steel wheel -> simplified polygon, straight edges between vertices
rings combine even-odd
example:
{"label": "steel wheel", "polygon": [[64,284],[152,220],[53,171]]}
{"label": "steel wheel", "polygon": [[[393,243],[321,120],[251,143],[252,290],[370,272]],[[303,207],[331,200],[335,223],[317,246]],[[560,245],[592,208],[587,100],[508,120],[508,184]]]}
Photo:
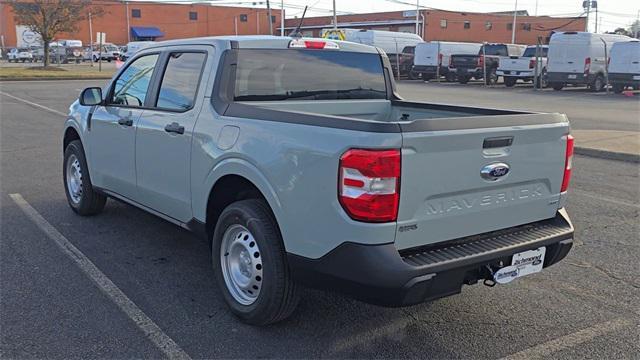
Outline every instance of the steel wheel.
{"label": "steel wheel", "polygon": [[71,199],[75,204],[79,204],[82,199],[83,188],[82,183],[82,171],[79,159],[73,154],[69,156],[67,161],[66,182],[67,188]]}
{"label": "steel wheel", "polygon": [[223,277],[227,288],[234,299],[239,303],[246,306],[254,303],[257,299],[261,291],[263,274],[262,257],[259,247],[252,234],[242,225],[236,224],[229,227],[224,233],[220,250],[220,261]]}

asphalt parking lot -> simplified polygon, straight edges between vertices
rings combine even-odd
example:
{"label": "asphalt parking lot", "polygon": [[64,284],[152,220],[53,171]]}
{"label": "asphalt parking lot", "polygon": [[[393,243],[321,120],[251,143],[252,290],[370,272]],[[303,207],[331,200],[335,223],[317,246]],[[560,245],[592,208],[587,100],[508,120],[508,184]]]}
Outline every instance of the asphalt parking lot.
{"label": "asphalt parking lot", "polygon": [[[539,358],[640,358],[640,238],[640,178],[638,164],[577,156],[574,165],[574,173],[568,207],[576,228],[576,245],[564,261],[538,274],[519,279],[509,285],[490,288],[479,285],[464,288],[462,294],[408,308],[392,309],[368,305],[334,294],[306,289],[299,308],[289,320],[269,327],[257,328],[243,325],[228,312],[212,277],[208,245],[188,232],[133,207],[110,200],[101,216],[81,218],[69,210],[61,183],[63,114],[82,88],[105,83],[101,81],[0,82],[0,133],[1,165],[0,224],[0,357],[7,358],[158,358],[165,355],[137,325],[140,319],[132,319],[89,279],[73,259],[56,244],[60,235],[96,266],[136,307],[190,358]],[[485,89],[479,85],[433,84],[406,81],[399,84],[399,92],[408,99],[438,102],[569,113],[573,128],[639,130],[638,100],[603,96],[576,89],[555,93],[548,90],[536,94],[526,87]],[[9,194],[19,194],[53,230],[45,233]]]}

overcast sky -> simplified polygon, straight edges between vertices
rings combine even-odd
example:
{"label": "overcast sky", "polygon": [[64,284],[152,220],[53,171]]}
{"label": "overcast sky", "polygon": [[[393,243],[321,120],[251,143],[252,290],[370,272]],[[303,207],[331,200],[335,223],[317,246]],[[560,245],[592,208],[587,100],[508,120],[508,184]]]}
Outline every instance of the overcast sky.
{"label": "overcast sky", "polygon": [[[598,32],[612,30],[618,27],[627,27],[636,19],[640,5],[640,0],[598,0],[600,22]],[[421,6],[458,11],[475,11],[479,12],[498,11],[512,11],[515,6],[515,0],[420,0]],[[536,14],[536,3],[538,15],[565,16],[577,16],[583,13],[582,0],[518,0],[518,10],[528,10],[531,15]],[[336,0],[338,13],[360,13],[415,9],[416,0]],[[302,15],[302,8],[306,5],[310,6],[307,16],[331,15],[332,0],[284,0],[287,18]],[[209,2],[233,5],[250,6],[255,5],[265,7],[266,0],[213,0]],[[270,0],[273,8],[279,8],[282,0]],[[591,14],[590,30],[593,31],[595,26],[595,14]],[[190,0],[173,0],[173,2],[186,2]],[[160,0],[170,2],[172,0]]]}

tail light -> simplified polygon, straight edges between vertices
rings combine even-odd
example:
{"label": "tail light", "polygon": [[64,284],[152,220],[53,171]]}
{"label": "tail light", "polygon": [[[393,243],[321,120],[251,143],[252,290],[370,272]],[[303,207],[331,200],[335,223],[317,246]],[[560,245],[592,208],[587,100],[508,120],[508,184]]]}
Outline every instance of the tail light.
{"label": "tail light", "polygon": [[572,170],[572,163],[574,151],[574,137],[570,134],[566,136],[566,144],[565,163],[563,179],[561,187],[561,192],[567,191],[570,181]]}
{"label": "tail light", "polygon": [[585,58],[584,70],[584,74],[588,74],[590,70],[591,59],[592,58],[589,57]]}
{"label": "tail light", "polygon": [[339,45],[337,43],[329,41],[306,40],[300,39],[295,39],[290,41],[289,48],[295,48],[318,49],[330,49],[334,50],[339,49]]}
{"label": "tail light", "polygon": [[438,64],[439,66],[442,65],[443,55],[444,54],[440,53],[438,55]]}
{"label": "tail light", "polygon": [[339,200],[343,208],[352,219],[365,222],[389,222],[396,221],[398,214],[401,160],[400,149],[378,150],[351,149],[344,153],[340,159],[339,178]]}
{"label": "tail light", "polygon": [[480,67],[484,67],[484,56],[482,55],[481,54],[478,58],[477,62],[477,66]]}
{"label": "tail light", "polygon": [[535,59],[531,59],[529,63],[529,69],[533,69],[535,67],[536,61]]}

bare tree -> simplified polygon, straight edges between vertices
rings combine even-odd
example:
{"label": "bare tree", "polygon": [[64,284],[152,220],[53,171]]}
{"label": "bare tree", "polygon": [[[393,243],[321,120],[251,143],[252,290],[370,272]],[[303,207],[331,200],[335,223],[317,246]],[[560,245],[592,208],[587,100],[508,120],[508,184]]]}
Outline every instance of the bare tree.
{"label": "bare tree", "polygon": [[30,2],[26,2],[17,0],[12,0],[11,4],[13,8],[15,20],[18,24],[28,26],[30,30],[40,35],[42,39],[44,48],[44,66],[47,67],[49,63],[50,42],[54,40],[56,35],[60,33],[66,32],[70,33],[77,32],[79,22],[86,19],[90,12],[94,17],[103,15],[103,9],[92,5],[90,0],[34,0]]}

